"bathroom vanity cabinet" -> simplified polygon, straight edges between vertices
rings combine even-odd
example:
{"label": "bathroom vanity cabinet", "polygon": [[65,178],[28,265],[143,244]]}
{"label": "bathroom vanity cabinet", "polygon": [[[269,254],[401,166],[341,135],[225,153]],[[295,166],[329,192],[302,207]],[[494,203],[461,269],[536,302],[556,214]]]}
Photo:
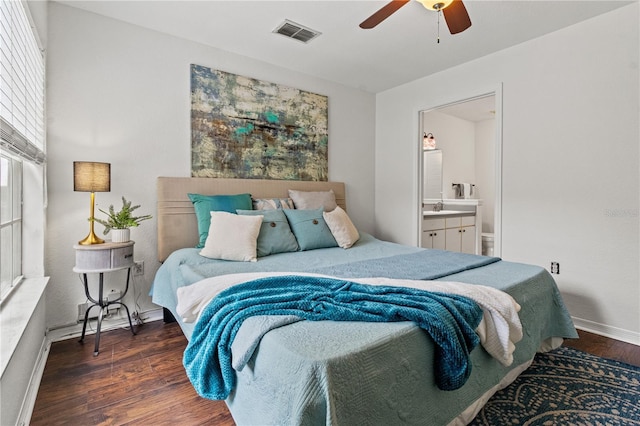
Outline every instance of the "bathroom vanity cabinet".
{"label": "bathroom vanity cabinet", "polygon": [[451,217],[445,219],[445,250],[475,254],[476,252],[476,237],[475,216],[461,216],[459,217]]}
{"label": "bathroom vanity cabinet", "polygon": [[445,250],[446,245],[445,236],[445,218],[425,218],[423,221],[422,237],[421,242],[421,247],[426,248],[440,249]]}
{"label": "bathroom vanity cabinet", "polygon": [[423,215],[421,245],[424,248],[432,248],[474,254],[478,254],[479,241],[478,232],[476,232],[476,222],[477,218],[475,212],[453,212],[447,211],[435,212],[425,211]]}

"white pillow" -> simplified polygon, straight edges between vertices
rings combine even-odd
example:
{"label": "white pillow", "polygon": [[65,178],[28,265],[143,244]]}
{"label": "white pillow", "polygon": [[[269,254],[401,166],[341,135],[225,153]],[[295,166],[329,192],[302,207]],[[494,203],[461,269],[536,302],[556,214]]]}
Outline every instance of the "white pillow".
{"label": "white pillow", "polygon": [[359,233],[347,214],[341,207],[337,206],[332,212],[323,212],[323,217],[339,246],[346,249],[351,247],[359,238]]}
{"label": "white pillow", "polygon": [[334,192],[330,189],[329,191],[310,191],[288,190],[289,196],[293,201],[296,209],[310,210],[314,210],[322,207],[325,212],[333,211],[337,206]]}
{"label": "white pillow", "polygon": [[215,259],[231,260],[236,261],[257,261],[257,240],[260,230],[262,221],[264,216],[260,215],[252,216],[239,215],[227,212],[219,211],[210,211],[211,219],[209,231],[204,247],[200,252],[202,256]]}

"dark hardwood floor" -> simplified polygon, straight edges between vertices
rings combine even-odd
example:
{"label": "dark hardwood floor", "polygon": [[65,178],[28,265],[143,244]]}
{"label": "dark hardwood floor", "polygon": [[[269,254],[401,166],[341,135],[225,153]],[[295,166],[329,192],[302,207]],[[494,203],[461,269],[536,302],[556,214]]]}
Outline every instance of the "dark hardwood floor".
{"label": "dark hardwood floor", "polygon": [[624,362],[631,365],[640,366],[640,346],[635,345],[612,339],[584,331],[578,330],[580,339],[566,339],[563,346],[571,347],[589,353],[606,358]]}
{"label": "dark hardwood floor", "polygon": [[[126,329],[114,330],[101,334],[100,355],[93,357],[93,336],[88,336],[82,345],[75,339],[52,343],[30,425],[178,425],[182,426],[199,425],[235,425],[224,402],[204,400],[197,395],[186,376],[182,363],[182,354],[187,342],[177,323],[167,324],[158,321],[145,324],[138,328],[138,333],[135,337]],[[580,339],[566,341],[565,345],[601,356],[640,366],[640,347],[580,331]]]}
{"label": "dark hardwood floor", "polygon": [[211,401],[199,397],[188,380],[182,362],[182,357],[187,341],[177,323],[165,324],[160,320],[139,326],[134,337],[128,329],[113,330],[101,334],[99,356],[93,356],[94,335],[87,336],[83,345],[75,339],[52,343],[30,425],[170,425],[174,426],[207,425],[235,425],[223,401]]}

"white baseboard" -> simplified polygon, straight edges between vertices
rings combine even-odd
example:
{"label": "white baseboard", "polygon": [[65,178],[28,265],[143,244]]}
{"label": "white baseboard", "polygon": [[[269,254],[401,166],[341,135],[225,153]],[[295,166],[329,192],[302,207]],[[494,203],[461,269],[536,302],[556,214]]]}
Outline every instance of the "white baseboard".
{"label": "white baseboard", "polygon": [[584,319],[572,317],[575,327],[581,330],[604,336],[609,338],[640,346],[640,333],[618,328]]}
{"label": "white baseboard", "polygon": [[[47,336],[50,342],[55,342],[80,337],[82,333],[82,323],[76,323],[47,330]],[[101,332],[105,332],[111,330],[128,327],[129,325],[126,315],[121,312],[117,318],[104,318],[101,327]],[[140,313],[143,322],[151,322],[163,319],[163,313],[162,308],[159,308]],[[97,320],[89,320],[85,335],[95,334]]]}
{"label": "white baseboard", "polygon": [[29,425],[35,404],[39,388],[44,371],[49,352],[50,344],[45,335],[42,343],[36,363],[32,372],[25,396],[20,410],[16,424],[19,426],[24,426]]}

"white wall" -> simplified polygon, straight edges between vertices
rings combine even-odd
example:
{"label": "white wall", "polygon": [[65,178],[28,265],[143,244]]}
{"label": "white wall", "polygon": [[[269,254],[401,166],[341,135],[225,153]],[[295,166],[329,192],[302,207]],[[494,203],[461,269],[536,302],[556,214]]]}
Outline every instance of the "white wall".
{"label": "white wall", "polygon": [[475,153],[476,175],[475,177],[476,191],[474,198],[483,199],[482,212],[482,232],[490,233],[494,233],[495,195],[495,166],[496,119],[489,119],[475,123]]}
{"label": "white wall", "polygon": [[402,243],[415,244],[417,221],[417,154],[414,140],[419,125],[418,111],[495,90],[502,84],[503,164],[502,256],[505,260],[526,262],[548,267],[551,261],[559,261],[561,273],[556,279],[572,314],[581,326],[640,344],[639,207],[639,142],[638,2],[528,42],[378,94],[376,105],[376,158],[375,217],[377,236]]}
{"label": "white wall", "polygon": [[[81,283],[72,271],[75,256],[72,246],[88,233],[89,193],[73,193],[72,161],[103,161],[112,163],[111,193],[96,193],[97,208],[106,208],[111,204],[119,205],[122,195],[142,206],[137,212],[155,214],[155,182],[157,176],[190,176],[190,85],[189,65],[193,63],[326,95],[329,99],[329,180],[346,181],[349,213],[356,225],[365,232],[373,232],[373,174],[375,100],[374,95],[257,61],[89,13],[53,2],[49,5],[48,62],[48,177],[49,197],[46,270],[51,277],[47,302],[47,321],[50,327],[72,323],[77,318],[77,304],[85,301]],[[136,260],[145,260],[145,275],[137,283],[141,312],[153,308],[148,294],[158,263],[156,259],[156,226],[155,218],[132,230]],[[107,288],[120,288],[123,284],[107,281]],[[102,236],[102,226],[96,225],[96,232]],[[131,296],[126,302],[133,307]]]}
{"label": "white wall", "polygon": [[443,153],[443,199],[455,199],[455,192],[452,188],[452,183],[475,182],[475,123],[433,110],[423,114],[425,132],[434,134],[437,146]]}

